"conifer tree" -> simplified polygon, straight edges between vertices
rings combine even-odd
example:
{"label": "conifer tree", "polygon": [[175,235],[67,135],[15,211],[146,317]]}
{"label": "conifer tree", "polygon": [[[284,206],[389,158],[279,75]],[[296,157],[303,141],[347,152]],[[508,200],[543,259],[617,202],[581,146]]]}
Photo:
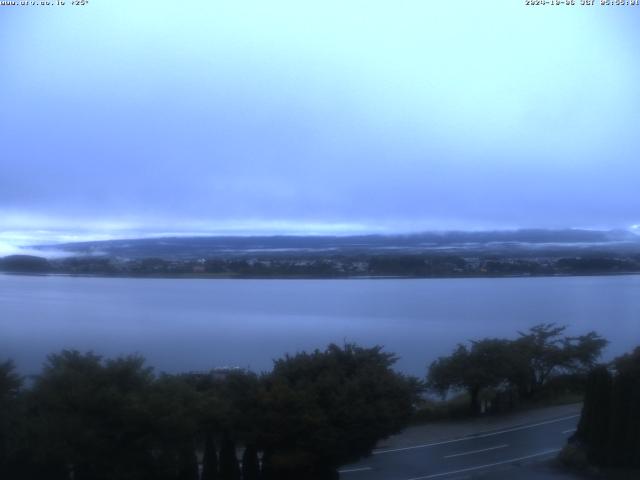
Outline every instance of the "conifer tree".
{"label": "conifer tree", "polygon": [[226,432],[222,439],[220,453],[220,465],[219,476],[220,480],[240,480],[241,476],[238,460],[236,454],[236,444],[232,437]]}
{"label": "conifer tree", "polygon": [[257,447],[253,444],[247,445],[243,454],[242,461],[242,480],[259,480],[260,476],[260,472]]}
{"label": "conifer tree", "polygon": [[612,378],[610,373],[605,366],[599,366],[590,373],[587,380],[583,410],[577,431],[577,436],[587,444],[587,455],[590,461],[597,464],[603,464],[608,455],[611,403]]}
{"label": "conifer tree", "polygon": [[179,472],[178,474],[179,480],[199,480],[198,467],[197,458],[192,444],[186,444],[181,450],[179,456]]}
{"label": "conifer tree", "polygon": [[216,480],[219,478],[218,473],[218,459],[214,437],[211,433],[207,433],[205,437],[203,460],[203,467],[201,480]]}

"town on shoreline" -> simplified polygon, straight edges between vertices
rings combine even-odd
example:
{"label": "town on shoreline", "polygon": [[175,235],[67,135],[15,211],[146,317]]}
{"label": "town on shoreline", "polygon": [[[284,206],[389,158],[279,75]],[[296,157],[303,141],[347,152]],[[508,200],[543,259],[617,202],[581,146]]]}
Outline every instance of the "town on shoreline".
{"label": "town on shoreline", "polygon": [[504,254],[470,255],[437,254],[321,255],[317,254],[277,255],[237,255],[221,257],[181,258],[163,258],[155,257],[129,258],[88,255],[49,259],[30,255],[12,255],[0,259],[0,272],[11,273],[135,277],[206,278],[445,278],[492,277],[594,275],[607,275],[640,273],[640,254],[584,252],[577,251],[533,256]]}

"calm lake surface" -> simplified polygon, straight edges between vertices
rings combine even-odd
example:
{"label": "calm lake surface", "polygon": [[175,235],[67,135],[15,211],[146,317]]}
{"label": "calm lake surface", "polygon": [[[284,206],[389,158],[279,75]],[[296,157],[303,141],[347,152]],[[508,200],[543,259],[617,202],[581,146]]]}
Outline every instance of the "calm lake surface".
{"label": "calm lake surface", "polygon": [[540,322],[557,322],[569,325],[572,335],[596,330],[611,341],[606,353],[608,359],[640,344],[640,276],[465,279],[250,280],[147,279],[0,275],[0,360],[11,356],[24,374],[38,371],[47,354],[65,348],[88,350],[107,356],[139,352],[157,369],[171,372],[207,369],[224,366],[243,366],[258,371],[270,369],[273,359],[287,353],[324,347],[331,342],[354,341],[365,346],[380,344],[401,357],[396,368],[410,374],[424,375],[427,364],[438,356],[448,354],[458,342],[490,336],[513,337],[520,331]]}

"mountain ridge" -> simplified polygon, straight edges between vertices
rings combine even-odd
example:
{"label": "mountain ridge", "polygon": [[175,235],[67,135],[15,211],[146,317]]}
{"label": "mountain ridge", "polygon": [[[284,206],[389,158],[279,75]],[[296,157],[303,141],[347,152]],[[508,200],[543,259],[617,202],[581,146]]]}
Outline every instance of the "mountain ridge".
{"label": "mountain ridge", "polygon": [[630,231],[619,230],[553,229],[515,229],[509,230],[474,231],[431,231],[401,234],[319,235],[257,235],[249,236],[227,235],[195,236],[171,236],[76,242],[57,244],[38,245],[31,248],[44,251],[53,249],[77,255],[100,255],[136,258],[155,256],[189,258],[224,255],[265,253],[272,254],[298,252],[366,253],[403,250],[416,251],[434,251],[452,249],[508,249],[589,248],[623,246],[640,246],[640,236]]}

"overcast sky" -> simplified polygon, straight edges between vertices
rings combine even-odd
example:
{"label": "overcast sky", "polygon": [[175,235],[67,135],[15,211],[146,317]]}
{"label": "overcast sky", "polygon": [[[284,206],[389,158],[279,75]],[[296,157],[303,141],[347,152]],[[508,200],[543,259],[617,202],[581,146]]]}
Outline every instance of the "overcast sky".
{"label": "overcast sky", "polygon": [[640,7],[525,7],[523,0],[450,2],[401,1],[192,1],[188,2],[93,0],[85,7],[0,7],[0,244],[115,236],[188,232],[243,233],[403,232],[431,229],[542,227],[626,228],[640,222]]}

